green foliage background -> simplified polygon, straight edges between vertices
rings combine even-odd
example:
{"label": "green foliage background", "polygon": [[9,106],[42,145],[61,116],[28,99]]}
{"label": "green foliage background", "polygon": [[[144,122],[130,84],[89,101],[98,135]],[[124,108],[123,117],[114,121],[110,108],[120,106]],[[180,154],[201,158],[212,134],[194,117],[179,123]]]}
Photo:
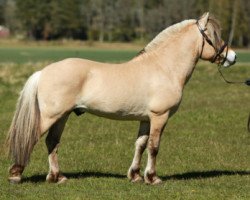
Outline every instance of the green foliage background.
{"label": "green foliage background", "polygon": [[57,0],[0,0],[0,23],[9,27],[13,35],[22,36],[32,39],[41,40],[48,40],[64,38],[105,41],[142,41],[151,39],[163,29],[173,24],[189,18],[197,18],[208,11],[216,16],[221,22],[223,30],[223,37],[225,40],[229,39],[234,46],[244,47],[248,47],[250,43],[250,1],[246,0],[151,0]]}

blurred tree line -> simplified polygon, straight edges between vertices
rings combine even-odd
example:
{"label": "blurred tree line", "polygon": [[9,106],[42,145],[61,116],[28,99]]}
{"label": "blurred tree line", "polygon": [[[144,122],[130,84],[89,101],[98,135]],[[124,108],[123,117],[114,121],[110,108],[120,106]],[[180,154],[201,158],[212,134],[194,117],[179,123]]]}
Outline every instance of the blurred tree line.
{"label": "blurred tree line", "polygon": [[250,0],[145,0],[0,0],[0,24],[7,26],[13,35],[22,34],[29,38],[37,40],[50,40],[64,38],[87,40],[110,41],[122,41],[149,40],[166,27],[185,19],[196,18],[207,11],[214,14],[220,21],[223,28],[223,37],[235,46],[244,47],[250,46]]}

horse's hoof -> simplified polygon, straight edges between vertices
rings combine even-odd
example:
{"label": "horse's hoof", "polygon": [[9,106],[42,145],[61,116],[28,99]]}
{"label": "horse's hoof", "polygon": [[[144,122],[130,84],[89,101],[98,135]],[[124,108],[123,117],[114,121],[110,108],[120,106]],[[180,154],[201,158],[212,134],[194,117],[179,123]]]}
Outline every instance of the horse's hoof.
{"label": "horse's hoof", "polygon": [[49,183],[55,183],[56,181],[55,176],[52,174],[48,174],[46,177],[46,181]]}
{"label": "horse's hoof", "polygon": [[57,175],[52,174],[48,174],[46,178],[46,181],[49,183],[56,183],[60,184],[66,182],[67,180],[67,178],[61,174]]}
{"label": "horse's hoof", "polygon": [[143,179],[140,174],[140,169],[135,170],[131,168],[130,168],[128,172],[128,175],[127,176],[132,183],[138,183],[143,181]]}
{"label": "horse's hoof", "polygon": [[158,177],[156,178],[155,178],[151,184],[154,185],[158,185],[163,183],[161,179]]}
{"label": "horse's hoof", "polygon": [[64,175],[59,175],[58,179],[57,184],[61,184],[66,182],[68,180],[67,177],[63,176]]}
{"label": "horse's hoof", "polygon": [[19,176],[12,176],[14,177],[9,177],[8,180],[11,184],[17,184],[21,183],[21,177]]}
{"label": "horse's hoof", "polygon": [[142,183],[143,182],[143,178],[139,175],[130,180],[132,183]]}
{"label": "horse's hoof", "polygon": [[146,174],[144,178],[145,183],[147,184],[154,185],[158,185],[162,183],[162,181],[159,177],[154,174],[156,173],[152,174]]}
{"label": "horse's hoof", "polygon": [[8,179],[11,184],[16,184],[21,183],[21,176],[24,169],[24,167],[20,165],[16,164],[13,164],[9,169],[9,177]]}
{"label": "horse's hoof", "polygon": [[146,179],[145,178],[145,183],[151,185],[157,185],[162,184],[162,180],[156,176],[154,178],[150,180]]}

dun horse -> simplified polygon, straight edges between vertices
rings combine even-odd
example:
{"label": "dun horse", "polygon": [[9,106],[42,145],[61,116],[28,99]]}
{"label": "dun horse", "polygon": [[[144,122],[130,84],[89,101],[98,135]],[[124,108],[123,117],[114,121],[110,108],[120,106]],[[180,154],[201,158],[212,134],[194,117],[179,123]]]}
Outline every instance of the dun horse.
{"label": "dun horse", "polygon": [[[128,171],[128,178],[133,182],[144,181],[149,184],[157,184],[162,182],[156,173],[156,158],[159,148],[161,135],[169,117],[175,113],[181,101],[184,87],[191,75],[199,59],[210,61],[227,67],[235,63],[236,55],[234,51],[230,49],[221,38],[220,27],[216,19],[206,13],[198,20],[186,20],[165,29],[150,42],[139,55],[126,63],[114,64],[101,63],[83,59],[71,58],[54,63],[35,73],[28,79],[20,95],[14,117],[8,135],[9,152],[14,162],[9,171],[9,182],[20,183],[22,173],[29,160],[33,147],[43,135],[47,132],[46,144],[48,149],[49,171],[46,181],[61,183],[67,179],[60,173],[57,154],[58,145],[66,122],[70,114],[74,112],[78,115],[88,112],[98,116],[120,120],[134,120],[141,121],[135,146],[135,153],[131,166]],[[142,154],[147,146],[148,152],[148,159],[143,178],[140,173],[140,165]]]}

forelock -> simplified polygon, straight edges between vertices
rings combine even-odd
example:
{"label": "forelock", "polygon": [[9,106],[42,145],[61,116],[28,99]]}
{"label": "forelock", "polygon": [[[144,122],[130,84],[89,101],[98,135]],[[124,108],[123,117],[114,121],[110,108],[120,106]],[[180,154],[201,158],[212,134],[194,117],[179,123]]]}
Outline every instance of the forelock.
{"label": "forelock", "polygon": [[207,28],[211,38],[211,40],[216,47],[217,48],[219,48],[221,44],[220,45],[221,41],[221,27],[219,21],[213,16],[209,16],[208,22],[207,24]]}

